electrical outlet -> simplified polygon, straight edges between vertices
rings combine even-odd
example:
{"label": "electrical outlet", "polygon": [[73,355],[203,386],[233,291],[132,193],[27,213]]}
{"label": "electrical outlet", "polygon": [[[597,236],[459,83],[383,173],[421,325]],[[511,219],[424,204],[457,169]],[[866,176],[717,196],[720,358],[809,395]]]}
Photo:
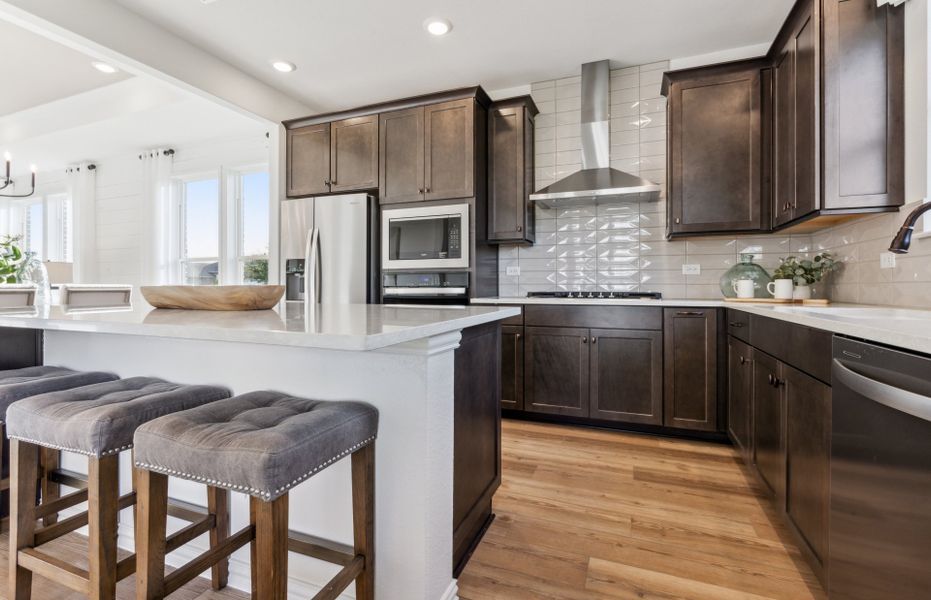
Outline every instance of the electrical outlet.
{"label": "electrical outlet", "polygon": [[520,274],[520,267],[518,266],[510,266],[506,267],[506,275],[509,276],[519,276]]}
{"label": "electrical outlet", "polygon": [[701,264],[684,264],[682,267],[682,274],[689,275],[701,275]]}
{"label": "electrical outlet", "polygon": [[880,269],[888,269],[895,268],[896,264],[896,254],[889,252],[881,252],[880,255]]}

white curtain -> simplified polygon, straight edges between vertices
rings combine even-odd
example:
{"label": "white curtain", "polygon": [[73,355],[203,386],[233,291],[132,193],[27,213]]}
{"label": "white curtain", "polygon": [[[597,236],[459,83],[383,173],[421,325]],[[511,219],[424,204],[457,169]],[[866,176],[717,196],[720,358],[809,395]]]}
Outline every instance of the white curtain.
{"label": "white curtain", "polygon": [[73,220],[73,281],[79,283],[97,283],[98,262],[97,254],[96,217],[96,168],[87,162],[68,167],[66,171],[67,177],[68,191],[72,202]]}
{"label": "white curtain", "polygon": [[140,155],[143,169],[143,208],[141,256],[142,262],[141,285],[165,285],[173,281],[178,259],[178,234],[175,222],[172,194],[171,176],[173,151],[162,148],[147,151]]}

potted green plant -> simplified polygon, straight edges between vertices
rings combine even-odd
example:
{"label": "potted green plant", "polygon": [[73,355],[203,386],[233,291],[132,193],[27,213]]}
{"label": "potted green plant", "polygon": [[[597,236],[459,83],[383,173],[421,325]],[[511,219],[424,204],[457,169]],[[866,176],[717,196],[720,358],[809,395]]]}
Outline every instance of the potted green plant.
{"label": "potted green plant", "polygon": [[7,235],[0,239],[0,284],[18,284],[27,282],[27,274],[35,260],[34,253],[26,251],[21,247],[21,236],[11,236]]}
{"label": "potted green plant", "polygon": [[806,299],[811,298],[811,285],[821,281],[826,274],[837,269],[839,265],[828,252],[823,252],[810,259],[801,258],[794,256],[780,258],[780,264],[774,271],[774,280],[791,280],[793,284],[793,299]]}

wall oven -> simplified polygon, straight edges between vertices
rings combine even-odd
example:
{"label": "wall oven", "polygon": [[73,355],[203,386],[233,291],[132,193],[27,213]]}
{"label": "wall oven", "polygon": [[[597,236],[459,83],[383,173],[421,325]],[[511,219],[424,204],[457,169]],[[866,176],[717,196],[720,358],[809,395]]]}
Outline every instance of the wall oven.
{"label": "wall oven", "polygon": [[420,206],[409,208],[385,208],[382,212],[382,270],[428,270],[465,269],[469,267],[469,205],[465,204]]}

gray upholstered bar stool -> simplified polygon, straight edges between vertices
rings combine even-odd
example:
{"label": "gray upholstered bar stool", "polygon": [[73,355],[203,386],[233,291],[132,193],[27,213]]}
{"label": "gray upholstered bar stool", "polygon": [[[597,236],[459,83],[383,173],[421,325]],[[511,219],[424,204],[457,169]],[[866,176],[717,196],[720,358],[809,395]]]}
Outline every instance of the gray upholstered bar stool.
{"label": "gray upholstered bar stool", "polygon": [[[163,599],[198,574],[197,568],[181,568],[165,576],[167,480],[169,475],[250,495],[250,524],[193,561],[203,570],[251,541],[252,597],[262,600],[286,600],[287,594],[288,550],[344,566],[315,599],[334,599],[355,580],[357,600],[374,600],[374,445],[378,424],[378,410],[362,402],[333,402],[302,399],[275,392],[253,392],[151,421],[136,430],[135,441],[139,504],[136,536],[138,561],[137,580],[137,600]],[[345,457],[351,455],[354,543],[351,547],[288,530],[288,490]]]}
{"label": "gray upholstered bar stool", "polygon": [[[0,441],[6,440],[6,413],[11,404],[22,399],[49,392],[73,389],[79,387],[118,379],[117,375],[101,372],[81,372],[61,367],[49,366],[30,367],[0,371]],[[57,450],[45,449],[41,452],[40,461],[41,495],[43,503],[57,498],[60,486],[49,479],[49,473],[58,468],[59,454]],[[43,516],[44,524],[49,525],[56,521],[57,515],[50,513]],[[10,478],[2,478],[0,482],[0,490],[9,489]],[[3,456],[3,443],[0,444],[0,465],[8,458]]]}
{"label": "gray upholstered bar stool", "polygon": [[[7,411],[7,430],[11,448],[10,555],[9,600],[30,599],[33,572],[50,578],[95,600],[114,600],[116,592],[116,582],[135,572],[135,555],[117,561],[117,530],[119,510],[133,506],[137,500],[135,491],[121,497],[119,493],[118,461],[120,452],[131,449],[136,428],[145,422],[176,411],[184,410],[230,397],[229,391],[221,387],[180,385],[149,377],[135,377],[33,396],[13,403]],[[47,504],[36,506],[34,489],[40,448],[69,451],[88,456],[88,472],[86,488]],[[41,545],[84,526],[88,526],[89,570],[70,565],[37,549]],[[36,529],[36,519],[49,511],[58,511],[88,501],[88,510],[49,526]],[[178,534],[182,543],[213,528],[220,519],[208,515],[203,523],[195,523]]]}

